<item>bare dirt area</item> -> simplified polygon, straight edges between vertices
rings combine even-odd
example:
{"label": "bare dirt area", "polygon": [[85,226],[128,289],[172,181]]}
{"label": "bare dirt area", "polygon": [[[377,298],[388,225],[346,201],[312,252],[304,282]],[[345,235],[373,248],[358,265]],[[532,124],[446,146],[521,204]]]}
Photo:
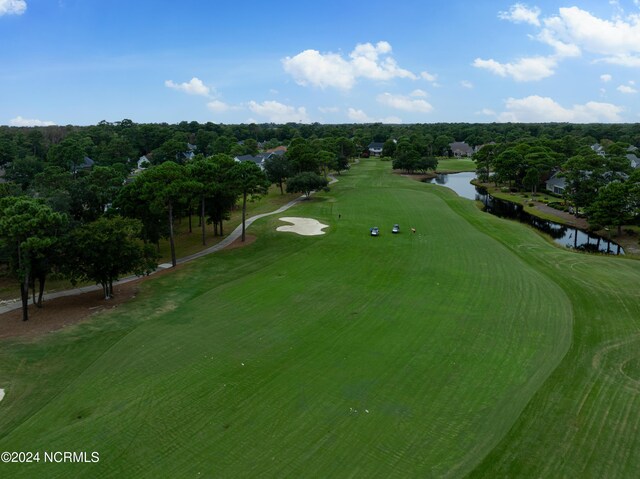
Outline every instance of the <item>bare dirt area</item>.
{"label": "bare dirt area", "polygon": [[105,301],[101,290],[77,295],[58,298],[43,302],[43,308],[38,308],[33,305],[29,305],[29,321],[22,321],[22,309],[17,309],[0,315],[0,339],[15,337],[22,337],[31,338],[76,324],[100,312],[116,308],[121,304],[135,297],[138,291],[140,283],[144,278],[114,286],[114,298]]}
{"label": "bare dirt area", "polygon": [[237,239],[231,243],[225,248],[223,249],[227,250],[234,249],[250,245],[254,242],[255,242],[257,238],[255,235],[245,234],[245,240],[243,243],[240,238]]}
{"label": "bare dirt area", "polygon": [[[101,290],[75,295],[52,299],[44,302],[42,309],[29,304],[29,321],[22,321],[22,309],[20,308],[0,315],[0,339],[15,338],[25,338],[30,339],[80,323],[96,314],[116,308],[120,305],[136,297],[141,283],[147,279],[170,273],[181,267],[179,264],[177,267],[159,271],[148,277],[142,277],[126,283],[114,285],[114,298],[105,301]],[[246,234],[244,243],[239,238],[224,249],[233,249],[250,245],[256,240],[256,236]]]}

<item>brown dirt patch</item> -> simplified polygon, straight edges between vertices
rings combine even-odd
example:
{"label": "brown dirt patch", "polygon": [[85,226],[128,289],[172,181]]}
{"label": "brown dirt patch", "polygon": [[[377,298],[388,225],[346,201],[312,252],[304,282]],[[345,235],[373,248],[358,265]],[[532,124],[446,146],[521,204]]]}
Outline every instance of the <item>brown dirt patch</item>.
{"label": "brown dirt patch", "polygon": [[[34,338],[84,321],[94,315],[117,307],[121,304],[136,297],[141,283],[148,279],[171,273],[181,268],[183,264],[178,267],[161,270],[148,277],[142,277],[126,283],[114,285],[114,297],[109,300],[104,300],[101,290],[70,296],[52,299],[45,301],[42,308],[38,308],[33,305],[29,305],[29,318],[27,322],[22,321],[22,312],[21,308],[0,315],[0,339],[17,337],[24,338]],[[258,238],[254,235],[246,234],[244,243],[239,238],[224,249],[234,249],[250,245]]]}
{"label": "brown dirt patch", "polygon": [[114,297],[109,300],[104,300],[101,290],[53,299],[43,302],[43,308],[38,308],[33,305],[29,305],[29,321],[22,321],[22,309],[17,309],[0,315],[0,339],[15,337],[22,337],[31,338],[79,323],[100,312],[116,308],[121,304],[135,297],[138,291],[140,283],[144,277],[130,282],[114,286]]}
{"label": "brown dirt patch", "polygon": [[240,237],[223,249],[226,250],[234,249],[250,245],[251,244],[256,241],[257,237],[255,235],[245,234],[245,240],[246,241],[242,242]]}

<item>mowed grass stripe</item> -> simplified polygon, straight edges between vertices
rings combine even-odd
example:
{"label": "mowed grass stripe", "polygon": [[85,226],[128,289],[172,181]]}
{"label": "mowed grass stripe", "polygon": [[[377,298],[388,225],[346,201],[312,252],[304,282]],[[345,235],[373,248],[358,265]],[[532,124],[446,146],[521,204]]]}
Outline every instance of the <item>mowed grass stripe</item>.
{"label": "mowed grass stripe", "polygon": [[574,318],[572,344],[559,366],[534,397],[508,435],[474,472],[473,477],[635,477],[640,469],[640,458],[635,452],[638,445],[638,420],[628,420],[627,411],[636,416],[639,410],[639,375],[634,367],[630,367],[630,376],[623,374],[622,366],[638,359],[640,307],[640,292],[637,287],[640,277],[640,263],[623,258],[604,257],[570,252],[550,247],[544,239],[520,236],[521,225],[513,224],[506,226],[492,218],[482,221],[472,212],[459,211],[475,226],[493,236],[518,253],[529,264],[554,280],[565,292],[573,304]]}
{"label": "mowed grass stripe", "polygon": [[[461,475],[478,463],[507,432],[544,379],[551,373],[568,348],[572,309],[565,293],[514,253],[452,211],[448,202],[461,200],[441,197],[434,189],[391,176],[376,163],[369,162],[354,168],[332,192],[296,208],[287,215],[311,216],[331,225],[324,237],[304,238],[275,232],[277,218],[265,219],[255,226],[259,239],[251,246],[200,260],[174,275],[152,281],[147,294],[100,323],[94,322],[75,333],[88,349],[104,328],[130,321],[131,330],[72,380],[73,384],[0,440],[0,446],[99,450],[104,458],[99,464],[24,467],[17,474],[45,473],[100,477],[133,473],[145,477],[203,474],[218,477],[275,476],[330,476],[404,477],[418,475]],[[66,333],[25,348],[32,354],[70,339]],[[382,229],[381,238],[369,238],[368,227],[376,225]],[[402,234],[393,237],[389,230],[395,222],[402,224]],[[70,363],[75,358],[62,356],[57,361]],[[56,376],[42,380],[55,383]]]}

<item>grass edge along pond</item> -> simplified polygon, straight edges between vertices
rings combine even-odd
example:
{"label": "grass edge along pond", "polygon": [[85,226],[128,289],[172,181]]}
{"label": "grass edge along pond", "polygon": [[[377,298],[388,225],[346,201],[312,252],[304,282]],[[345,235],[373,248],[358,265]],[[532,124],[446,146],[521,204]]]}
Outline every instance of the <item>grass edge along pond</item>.
{"label": "grass edge along pond", "polygon": [[[32,464],[0,464],[0,475],[14,477],[202,476],[206,477],[299,476],[333,477],[498,476],[511,475],[624,477],[640,469],[640,459],[634,454],[637,420],[636,355],[639,263],[573,253],[552,246],[524,226],[489,216],[449,191],[389,174],[389,165],[369,159],[354,167],[331,191],[293,208],[287,215],[312,217],[330,225],[325,236],[307,237],[275,232],[277,217],[265,218],[251,227],[259,239],[249,247],[216,254],[191,263],[175,273],[147,281],[139,297],[111,313],[99,315],[83,325],[30,342],[3,341],[0,350],[0,386],[7,393],[0,405],[0,450],[60,450],[100,452],[100,463]],[[379,239],[367,235],[371,226],[381,227]],[[392,224],[401,223],[401,235],[391,235]]]}

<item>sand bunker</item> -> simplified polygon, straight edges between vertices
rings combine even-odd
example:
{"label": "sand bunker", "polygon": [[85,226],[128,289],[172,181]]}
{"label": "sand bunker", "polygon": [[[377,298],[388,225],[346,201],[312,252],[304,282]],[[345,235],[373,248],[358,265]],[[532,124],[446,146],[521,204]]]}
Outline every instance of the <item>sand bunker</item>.
{"label": "sand bunker", "polygon": [[316,220],[311,218],[293,217],[282,217],[278,219],[293,224],[291,225],[281,226],[277,227],[277,231],[286,232],[291,232],[306,236],[322,235],[326,233],[322,230],[329,226],[323,224]]}
{"label": "sand bunker", "polygon": [[2,401],[2,398],[3,400],[5,394],[4,389],[0,389],[0,401]]}

